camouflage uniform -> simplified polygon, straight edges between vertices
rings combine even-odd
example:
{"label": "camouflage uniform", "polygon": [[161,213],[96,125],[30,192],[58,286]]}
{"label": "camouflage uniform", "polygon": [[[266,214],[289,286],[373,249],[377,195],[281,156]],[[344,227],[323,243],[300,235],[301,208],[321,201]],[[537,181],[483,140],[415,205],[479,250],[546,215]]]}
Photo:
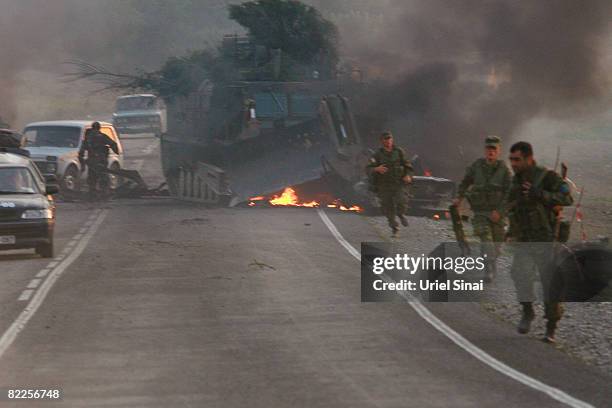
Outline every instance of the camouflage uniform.
{"label": "camouflage uniform", "polygon": [[[379,198],[381,206],[382,213],[387,217],[389,225],[395,232],[398,229],[397,216],[403,217],[406,212],[406,196],[404,177],[413,175],[413,170],[409,160],[406,160],[404,151],[400,148],[394,146],[390,153],[383,148],[381,148],[372,156],[368,165],[368,169],[370,172],[371,181],[370,182]],[[384,174],[377,174],[372,169],[381,165],[385,165],[389,170]]]}
{"label": "camouflage uniform", "polygon": [[[497,160],[494,164],[489,164],[486,159],[482,158],[477,160],[467,168],[464,178],[460,184],[458,191],[458,198],[467,198],[473,212],[473,218],[472,222],[474,233],[481,241],[481,253],[487,255],[487,278],[491,278],[496,273],[496,261],[501,245],[505,238],[505,208],[512,179],[510,170],[503,160]],[[495,210],[500,213],[500,220],[494,223],[490,218],[491,213]]]}
{"label": "camouflage uniform", "polygon": [[[510,224],[509,234],[518,245],[515,250],[511,273],[517,292],[518,298],[524,308],[524,318],[533,318],[534,285],[536,278],[535,267],[538,271],[544,294],[545,317],[548,321],[547,330],[554,330],[563,313],[563,309],[558,297],[554,295],[557,291],[550,286],[552,271],[550,267],[553,247],[552,243],[556,240],[555,233],[555,228],[557,217],[554,207],[571,205],[573,201],[569,186],[557,173],[540,166],[535,165],[524,172],[514,176],[508,202],[508,208]],[[524,197],[522,185],[525,181],[531,183],[534,194]]]}

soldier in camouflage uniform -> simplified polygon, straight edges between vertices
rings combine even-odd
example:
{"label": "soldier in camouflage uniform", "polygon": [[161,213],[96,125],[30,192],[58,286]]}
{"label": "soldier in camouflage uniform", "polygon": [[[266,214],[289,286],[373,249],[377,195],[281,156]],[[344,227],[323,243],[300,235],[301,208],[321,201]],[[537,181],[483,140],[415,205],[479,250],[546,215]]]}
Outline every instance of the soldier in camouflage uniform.
{"label": "soldier in camouflage uniform", "polygon": [[488,136],[485,140],[485,157],[477,160],[469,166],[458,190],[458,196],[454,203],[458,208],[466,197],[474,214],[472,222],[475,236],[480,239],[482,255],[486,257],[485,281],[490,282],[496,273],[496,260],[499,254],[501,246],[505,238],[505,209],[512,178],[510,170],[504,161],[498,159],[501,149],[501,139],[496,136]]}
{"label": "soldier in camouflage uniform", "polygon": [[544,296],[545,316],[547,323],[544,341],[553,343],[557,323],[561,319],[563,310],[555,289],[550,286],[553,271],[550,267],[553,253],[553,242],[559,239],[557,226],[561,208],[572,204],[573,202],[569,186],[560,175],[535,163],[532,146],[526,142],[518,142],[512,146],[510,156],[511,164],[515,174],[509,196],[508,205],[510,225],[509,238],[518,244],[515,250],[511,274],[517,290],[518,298],[522,306],[522,317],[517,330],[523,334],[529,332],[534,316],[533,304],[534,298],[534,285],[536,277],[534,267],[538,270]]}
{"label": "soldier in camouflage uniform", "polygon": [[382,213],[387,217],[389,225],[392,230],[393,235],[396,236],[398,231],[398,226],[397,217],[404,227],[409,225],[405,216],[406,208],[405,186],[412,182],[413,169],[410,163],[405,157],[404,151],[400,148],[394,146],[393,135],[389,132],[384,132],[380,138],[382,146],[371,158],[369,163],[368,168],[372,190],[376,192],[380,201]]}

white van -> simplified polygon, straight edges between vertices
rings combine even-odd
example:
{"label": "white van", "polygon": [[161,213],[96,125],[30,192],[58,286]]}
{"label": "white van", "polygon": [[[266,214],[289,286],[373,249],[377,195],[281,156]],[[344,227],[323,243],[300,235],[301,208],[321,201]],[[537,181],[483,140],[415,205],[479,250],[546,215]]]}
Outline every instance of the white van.
{"label": "white van", "polygon": [[[30,152],[30,156],[44,175],[56,175],[62,190],[75,192],[80,190],[81,183],[86,180],[87,172],[81,172],[81,165],[78,159],[78,153],[87,130],[91,128],[93,121],[51,121],[30,123],[25,128],[23,133],[26,139],[25,149]],[[123,148],[117,133],[112,124],[100,121],[101,131],[117,143],[119,150],[119,154],[115,154],[111,149],[109,156],[109,168],[116,170],[123,169]],[[116,188],[118,181],[117,177],[111,176],[111,187]]]}

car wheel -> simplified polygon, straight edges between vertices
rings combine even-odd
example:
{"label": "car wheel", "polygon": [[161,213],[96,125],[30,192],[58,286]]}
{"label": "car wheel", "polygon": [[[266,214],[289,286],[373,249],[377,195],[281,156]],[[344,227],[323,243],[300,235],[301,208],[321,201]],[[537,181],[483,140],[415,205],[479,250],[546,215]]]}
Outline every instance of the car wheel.
{"label": "car wheel", "polygon": [[[123,178],[117,175],[111,174],[109,176],[109,185],[111,190],[116,190],[123,182]],[[116,162],[110,166],[110,170],[118,171],[121,169],[120,165]]]}
{"label": "car wheel", "polygon": [[54,254],[54,245],[52,240],[49,244],[45,244],[40,246],[36,248],[36,253],[42,257],[45,258],[53,258]]}
{"label": "car wheel", "polygon": [[74,166],[72,165],[67,168],[61,181],[61,188],[66,192],[74,193],[79,191],[80,187],[80,175],[79,170]]}

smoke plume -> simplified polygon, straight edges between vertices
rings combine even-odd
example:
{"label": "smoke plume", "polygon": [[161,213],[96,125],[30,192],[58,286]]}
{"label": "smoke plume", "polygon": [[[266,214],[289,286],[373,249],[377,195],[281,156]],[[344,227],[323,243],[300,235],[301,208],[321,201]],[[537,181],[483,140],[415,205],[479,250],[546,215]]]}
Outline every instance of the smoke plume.
{"label": "smoke plume", "polygon": [[448,1],[437,0],[419,1],[388,0],[379,14],[369,14],[367,18],[361,18],[363,24],[371,23],[372,29],[359,31],[355,25],[350,25],[351,35],[345,35],[345,51],[351,55],[356,64],[366,68],[369,73],[383,80],[384,85],[372,88],[368,95],[364,113],[372,132],[387,128],[395,131],[396,137],[418,151],[440,172],[451,174],[458,168],[461,148],[471,154],[478,154],[482,141],[487,134],[498,134],[509,142],[516,130],[526,121],[538,115],[563,116],[578,114],[592,109],[609,94],[609,79],[602,61],[610,47],[610,23],[612,15],[612,3],[605,0],[578,2],[570,0],[529,2],[468,0]]}
{"label": "smoke plume", "polygon": [[[510,0],[306,0],[339,26],[342,57],[346,66],[358,67],[367,74],[367,90],[354,102],[365,136],[387,129],[394,131],[398,140],[426,158],[438,173],[451,174],[461,162],[460,145],[469,157],[479,152],[481,140],[488,134],[498,134],[508,142],[521,125],[535,116],[544,115],[564,117],[595,109],[609,93],[609,65],[612,61],[610,49],[610,27],[612,4],[609,0],[591,0],[587,2],[568,0],[525,2]],[[217,0],[104,0],[0,0],[0,116],[17,126],[31,120],[68,118],[111,110],[114,95],[92,94],[93,84],[66,84],[61,82],[65,59],[78,59],[121,72],[158,69],[168,57],[217,44],[222,35],[242,31],[228,19],[227,5],[239,1]]]}

